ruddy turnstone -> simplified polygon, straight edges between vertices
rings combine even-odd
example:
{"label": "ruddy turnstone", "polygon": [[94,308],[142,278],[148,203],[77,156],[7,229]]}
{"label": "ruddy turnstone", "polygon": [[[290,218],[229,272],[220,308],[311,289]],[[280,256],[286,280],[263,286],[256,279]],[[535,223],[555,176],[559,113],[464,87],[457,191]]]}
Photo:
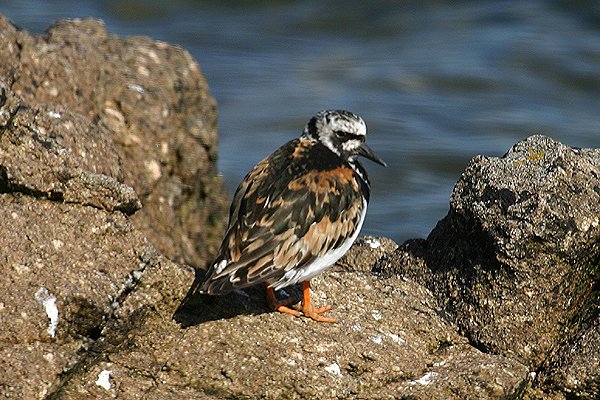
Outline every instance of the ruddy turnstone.
{"label": "ruddy turnstone", "polygon": [[[298,316],[302,314],[317,321],[335,322],[334,318],[319,315],[330,309],[331,305],[314,309],[310,301],[309,280],[332,265],[347,252],[358,235],[365,218],[370,192],[370,183],[366,171],[357,157],[363,156],[381,165],[387,166],[365,143],[366,125],[359,116],[345,110],[326,110],[318,113],[307,123],[300,137],[287,143],[255,166],[238,187],[231,206],[228,228],[215,260],[207,271],[198,292],[208,294],[221,294],[266,281],[269,306],[273,309]],[[303,284],[303,300],[298,310],[287,307],[292,299],[280,303],[273,292],[299,282]]]}

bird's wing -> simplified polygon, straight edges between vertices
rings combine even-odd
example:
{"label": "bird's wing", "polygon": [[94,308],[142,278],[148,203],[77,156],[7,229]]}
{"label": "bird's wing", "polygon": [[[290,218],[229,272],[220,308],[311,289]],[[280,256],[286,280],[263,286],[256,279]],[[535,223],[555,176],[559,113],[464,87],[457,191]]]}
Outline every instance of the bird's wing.
{"label": "bird's wing", "polygon": [[364,208],[361,193],[361,180],[350,166],[341,160],[325,161],[331,158],[329,154],[320,158],[313,153],[324,149],[311,147],[304,149],[312,153],[295,160],[291,149],[285,150],[289,143],[257,165],[247,176],[236,192],[230,213],[230,222],[227,232],[215,261],[208,272],[201,290],[207,293],[217,294],[269,280],[275,280],[291,269],[307,266],[328,251],[337,248],[356,231]]}

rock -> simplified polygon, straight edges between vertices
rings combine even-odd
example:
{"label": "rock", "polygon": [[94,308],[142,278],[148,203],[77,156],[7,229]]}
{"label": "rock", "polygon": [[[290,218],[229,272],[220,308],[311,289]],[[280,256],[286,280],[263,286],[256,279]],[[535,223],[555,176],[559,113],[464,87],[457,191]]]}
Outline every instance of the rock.
{"label": "rock", "polygon": [[0,394],[20,398],[42,398],[50,394],[60,382],[63,374],[81,361],[81,355],[101,334],[104,324],[147,266],[156,262],[158,255],[127,217],[141,207],[135,190],[121,182],[123,171],[110,134],[87,120],[61,107],[29,104],[17,96],[4,82],[0,82],[0,113],[3,117],[0,127],[0,216],[4,223],[0,225],[0,243],[3,278],[0,288],[0,355]]}
{"label": "rock", "polygon": [[533,136],[515,145],[503,158],[475,157],[464,172],[451,197],[449,213],[424,241],[409,241],[399,249],[385,270],[404,273],[431,288],[446,312],[475,346],[487,353],[500,354],[520,361],[539,373],[534,387],[556,388],[567,393],[587,393],[583,398],[598,398],[598,361],[600,357],[600,346],[590,338],[598,337],[599,276],[600,150],[574,149],[542,136]]}
{"label": "rock", "polygon": [[556,352],[547,361],[541,370],[535,386],[541,391],[562,393],[568,398],[587,399],[598,399],[600,395],[600,320],[597,315],[593,320],[581,324],[575,332],[566,336],[566,340],[562,343]]}
{"label": "rock", "polygon": [[[193,239],[201,250],[193,257],[202,265],[212,237],[225,221],[223,187],[214,170],[216,147],[215,108],[199,69],[186,51],[142,38],[126,40],[107,36],[101,23],[89,20],[57,23],[41,38],[16,29],[7,19],[0,15],[0,40],[4,53],[0,66],[0,214],[5,223],[0,226],[1,266],[4,278],[0,287],[0,393],[1,397],[46,398],[58,393],[67,381],[105,355],[93,351],[108,338],[125,343],[128,332],[146,308],[176,307],[186,291],[186,283],[193,270],[169,262],[149,243],[137,224],[152,230],[155,240],[179,232],[169,248],[172,258],[182,258],[194,250]],[[131,68],[145,76],[142,64],[151,60],[153,77],[142,84]],[[122,116],[124,125],[116,128],[105,115]],[[106,111],[108,102],[115,100],[123,107],[117,112]],[[153,196],[164,200],[161,205],[147,200]],[[128,98],[121,92],[129,90],[138,94]],[[140,288],[142,278],[152,286]],[[143,193],[144,211],[137,193]],[[144,85],[142,94],[136,84]],[[209,210],[216,211],[209,219]]]}
{"label": "rock", "polygon": [[[372,273],[373,265],[387,260],[398,246],[390,239],[368,237],[359,239],[333,270],[312,280],[313,298],[324,304],[333,302],[334,308],[330,313],[340,320],[338,324],[314,323],[310,320],[294,318],[284,314],[268,312],[263,284],[220,297],[203,296],[174,316],[186,330],[185,336],[172,351],[160,380],[179,386],[191,384],[199,390],[220,397],[329,399],[344,398],[394,399],[462,398],[466,394],[475,399],[494,399],[511,398],[521,393],[529,381],[528,368],[505,357],[485,354],[474,348],[443,318],[432,294],[422,286],[398,276],[383,276]],[[297,286],[284,289],[287,294],[301,299],[301,287]]]}
{"label": "rock", "polygon": [[[7,87],[0,82],[0,112],[9,116],[6,123],[1,127],[0,142],[0,188],[4,191],[37,194],[71,203],[87,204],[110,211],[119,210],[131,215],[142,206],[133,188],[121,183],[111,176],[120,177],[121,173],[119,159],[108,133],[101,130],[94,130],[90,123],[81,118],[74,117],[63,110],[37,106],[25,107],[17,96]],[[80,138],[78,142],[69,141],[69,133],[80,132]]]}
{"label": "rock", "polygon": [[137,274],[142,274],[154,257],[144,238],[120,211],[111,212],[79,204],[71,204],[15,193],[0,195],[0,214],[4,224],[0,225],[0,245],[3,259],[0,313],[1,325],[0,394],[22,398],[43,398],[52,388],[63,372],[79,361],[81,352],[100,335],[105,321],[113,312],[115,305],[126,292]]}
{"label": "rock", "polygon": [[[106,130],[111,139],[100,144],[116,151],[117,159],[92,159],[90,164],[118,167],[120,175],[87,167],[90,172],[106,174],[135,189],[144,207],[132,219],[159,251],[174,260],[181,260],[194,266],[203,267],[208,254],[216,253],[226,221],[225,216],[229,201],[224,185],[215,170],[217,145],[216,103],[209,93],[207,84],[197,64],[187,52],[177,47],[142,37],[120,38],[107,34],[103,22],[92,20],[62,20],[52,25],[44,35],[35,37],[16,29],[5,17],[0,17],[0,39],[7,58],[0,66],[0,80],[28,104],[59,105],[83,117],[68,117],[65,121],[87,118],[100,130]],[[82,157],[91,154],[90,149],[73,149]],[[65,111],[52,109],[53,115],[60,115]],[[89,176],[79,186],[84,188]]]}
{"label": "rock", "polygon": [[395,242],[387,238],[365,237],[361,237],[356,240],[350,250],[338,261],[337,266],[343,270],[352,271],[359,271],[359,268],[364,267],[363,272],[371,272],[374,265],[387,259],[389,255],[394,253],[398,246]]}

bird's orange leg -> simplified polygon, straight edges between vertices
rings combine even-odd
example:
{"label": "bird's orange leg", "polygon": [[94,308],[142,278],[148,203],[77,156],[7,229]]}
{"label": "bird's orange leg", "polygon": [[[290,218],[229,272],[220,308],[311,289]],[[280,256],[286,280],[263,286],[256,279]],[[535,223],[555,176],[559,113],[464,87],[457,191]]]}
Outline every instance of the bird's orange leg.
{"label": "bird's orange leg", "polygon": [[315,309],[312,306],[310,298],[310,281],[302,281],[303,290],[303,299],[302,304],[300,310],[304,315],[311,318],[316,321],[321,322],[330,322],[334,323],[338,321],[334,318],[321,315],[320,314],[327,311],[333,307],[329,305]]}
{"label": "bird's orange leg", "polygon": [[294,303],[294,299],[291,297],[289,297],[280,302],[275,296],[274,291],[271,287],[267,286],[267,299],[269,307],[273,310],[279,311],[285,313],[291,314],[298,317],[301,316],[300,312],[290,308],[286,306]]}

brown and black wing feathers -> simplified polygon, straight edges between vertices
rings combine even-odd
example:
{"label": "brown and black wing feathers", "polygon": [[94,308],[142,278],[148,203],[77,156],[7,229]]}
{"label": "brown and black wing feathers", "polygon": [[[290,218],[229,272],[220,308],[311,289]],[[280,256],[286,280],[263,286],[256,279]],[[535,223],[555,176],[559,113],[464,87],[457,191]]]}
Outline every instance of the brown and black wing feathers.
{"label": "brown and black wing feathers", "polygon": [[340,246],[357,228],[363,209],[362,195],[368,199],[368,182],[363,181],[346,162],[322,145],[308,140],[297,139],[288,143],[258,164],[246,177],[236,192],[230,211],[230,219],[228,229],[216,259],[208,271],[200,290],[206,293],[217,294],[248,286],[259,282],[276,280],[291,268],[300,268],[309,264],[329,250]]}

